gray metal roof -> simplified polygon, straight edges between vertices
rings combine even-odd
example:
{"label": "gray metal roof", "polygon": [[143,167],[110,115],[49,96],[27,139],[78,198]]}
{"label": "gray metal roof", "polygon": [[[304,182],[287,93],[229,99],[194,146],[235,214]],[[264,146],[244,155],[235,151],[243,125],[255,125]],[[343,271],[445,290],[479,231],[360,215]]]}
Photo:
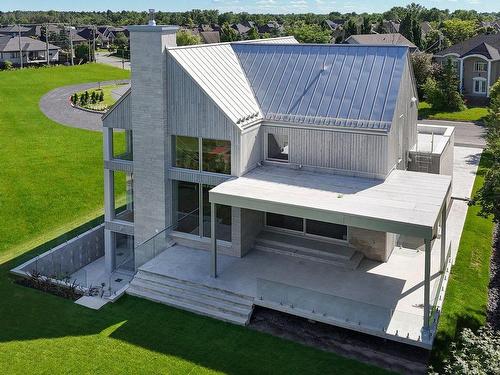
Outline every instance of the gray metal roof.
{"label": "gray metal roof", "polygon": [[[241,128],[262,118],[259,104],[255,98],[249,83],[234,51],[230,43],[220,43],[218,44],[211,44],[191,46],[169,48],[168,52],[182,67],[201,88],[231,120]],[[271,43],[298,43],[293,37],[270,39]],[[257,44],[264,40],[246,41],[245,44]]]}
{"label": "gray metal roof", "polygon": [[297,44],[293,45],[280,45],[235,43],[232,47],[238,57],[244,72],[250,84],[265,119],[270,120],[319,125],[385,130],[389,130],[394,115],[400,84],[407,59],[408,48],[401,46],[326,45]]}

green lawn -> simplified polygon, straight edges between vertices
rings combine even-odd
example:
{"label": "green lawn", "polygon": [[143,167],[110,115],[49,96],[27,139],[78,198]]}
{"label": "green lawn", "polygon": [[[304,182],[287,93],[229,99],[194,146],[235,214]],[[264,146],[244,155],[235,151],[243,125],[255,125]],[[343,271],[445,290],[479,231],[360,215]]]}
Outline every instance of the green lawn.
{"label": "green lawn", "polygon": [[478,122],[482,122],[488,111],[486,107],[471,107],[466,109],[462,111],[454,112],[445,112],[433,110],[430,104],[426,102],[419,102],[419,110],[418,112],[419,118],[426,119],[446,120],[455,121]]}
{"label": "green lawn", "polygon": [[[102,213],[103,193],[102,142],[100,133],[60,126],[44,117],[38,109],[38,101],[44,93],[56,87],[84,82],[127,78],[127,71],[100,65],[86,65],[72,67],[0,72],[0,239],[0,368],[2,374],[117,373],[220,373],[245,374],[386,374],[387,372],[355,361],[268,335],[128,296],[98,311],[89,310],[66,300],[15,284],[8,274],[9,269],[45,250],[85,230],[90,224],[62,237],[58,235]],[[49,240],[54,240],[32,251],[28,250]]]}
{"label": "green lawn", "polygon": [[[443,312],[440,318],[437,335],[432,356],[433,365],[439,368],[443,358],[447,355],[451,342],[464,327],[475,329],[485,324],[486,316],[490,260],[492,249],[493,224],[492,220],[478,216],[479,206],[469,206],[455,264],[452,269],[443,307]],[[481,158],[479,170],[475,181],[472,195],[483,185],[485,169],[490,165],[490,156],[484,153]]]}

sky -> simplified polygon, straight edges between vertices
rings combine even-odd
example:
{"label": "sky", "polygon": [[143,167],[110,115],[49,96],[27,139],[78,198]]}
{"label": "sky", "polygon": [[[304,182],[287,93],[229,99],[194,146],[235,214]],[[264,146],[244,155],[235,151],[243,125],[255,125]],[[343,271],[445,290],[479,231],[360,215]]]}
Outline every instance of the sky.
{"label": "sky", "polygon": [[[366,12],[383,12],[394,6],[404,6],[413,1],[383,0],[253,0],[249,1],[243,0],[150,0],[143,1],[131,0],[85,0],[81,1],[67,0],[0,0],[0,11],[25,10],[70,10],[79,11],[128,10],[145,11],[149,8],[165,11],[184,11],[192,9],[217,9],[221,12],[231,11],[235,12],[264,13],[303,13],[308,12],[325,14],[335,10],[342,13],[355,12],[359,13]],[[434,7],[453,10],[458,9],[473,9],[479,12],[500,12],[500,1],[496,0],[426,0],[414,1],[428,8]]]}

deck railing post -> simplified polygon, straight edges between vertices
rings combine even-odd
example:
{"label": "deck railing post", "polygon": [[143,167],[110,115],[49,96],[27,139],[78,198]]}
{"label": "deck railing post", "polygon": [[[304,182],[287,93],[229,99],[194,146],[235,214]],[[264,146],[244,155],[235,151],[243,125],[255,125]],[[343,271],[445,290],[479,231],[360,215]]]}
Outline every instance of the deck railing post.
{"label": "deck railing post", "polygon": [[430,279],[431,257],[431,241],[428,239],[424,239],[425,245],[425,256],[424,279],[424,322],[423,326],[424,330],[424,333],[429,334],[430,307]]}
{"label": "deck railing post", "polygon": [[215,278],[217,277],[217,251],[216,230],[216,209],[217,207],[215,203],[211,203],[211,276]]}
{"label": "deck railing post", "polygon": [[441,217],[441,251],[440,268],[441,272],[444,272],[446,268],[445,259],[446,261],[446,244],[447,240],[446,236],[447,228],[447,208],[446,203],[445,203],[442,210]]}

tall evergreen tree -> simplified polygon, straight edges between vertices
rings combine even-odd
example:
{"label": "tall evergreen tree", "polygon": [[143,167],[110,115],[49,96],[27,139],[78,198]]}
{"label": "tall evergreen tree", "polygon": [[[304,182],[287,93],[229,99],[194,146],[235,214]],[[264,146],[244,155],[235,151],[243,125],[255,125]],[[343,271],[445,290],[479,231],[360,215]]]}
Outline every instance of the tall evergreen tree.
{"label": "tall evergreen tree", "polygon": [[370,34],[372,30],[372,26],[369,17],[363,17],[363,21],[361,27],[361,34]]}
{"label": "tall evergreen tree", "polygon": [[355,21],[352,18],[348,20],[345,27],[345,33],[344,37],[346,40],[349,36],[358,34],[358,26]]}

